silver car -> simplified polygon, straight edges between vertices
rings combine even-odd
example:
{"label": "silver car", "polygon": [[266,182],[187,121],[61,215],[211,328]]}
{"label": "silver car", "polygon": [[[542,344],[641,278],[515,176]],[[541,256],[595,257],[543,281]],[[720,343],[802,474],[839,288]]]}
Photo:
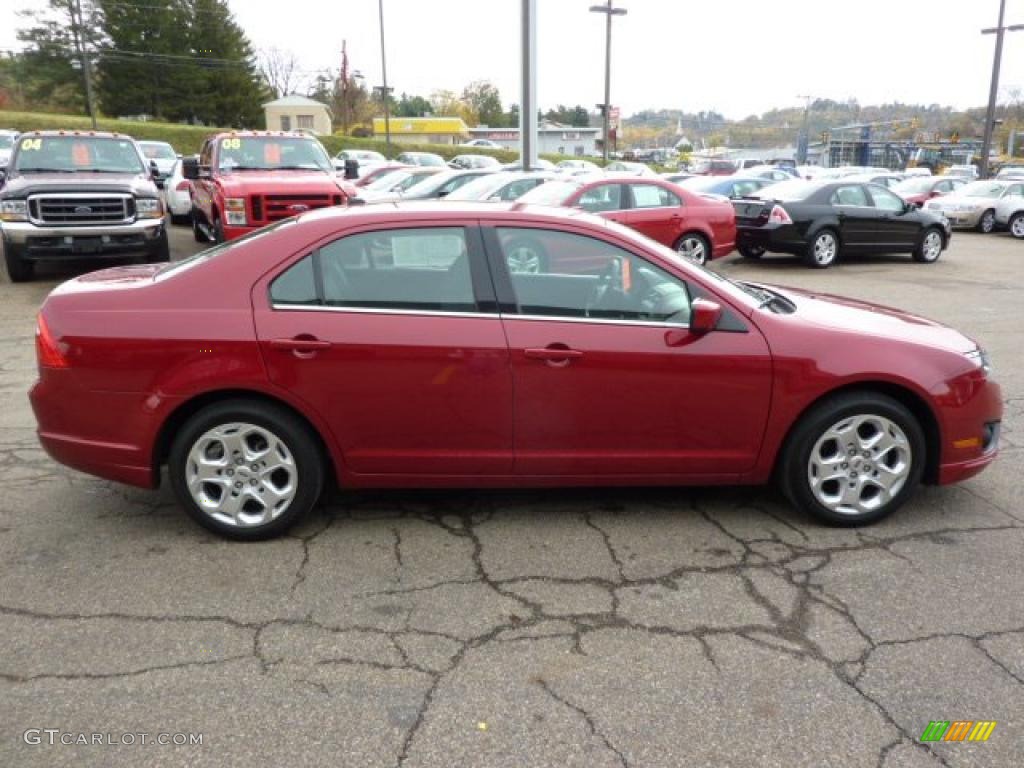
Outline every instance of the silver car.
{"label": "silver car", "polygon": [[1024,176],[1021,181],[1011,184],[1007,191],[996,205],[995,214],[996,225],[1009,231],[1012,236],[1018,239],[1024,239]]}
{"label": "silver car", "polygon": [[928,201],[925,205],[926,210],[945,215],[953,228],[966,229],[976,229],[980,232],[991,233],[996,227],[996,207],[1000,199],[1006,195],[1011,187],[1019,188],[1021,184],[1012,184],[1005,181],[991,180],[970,182],[960,189],[943,197]]}

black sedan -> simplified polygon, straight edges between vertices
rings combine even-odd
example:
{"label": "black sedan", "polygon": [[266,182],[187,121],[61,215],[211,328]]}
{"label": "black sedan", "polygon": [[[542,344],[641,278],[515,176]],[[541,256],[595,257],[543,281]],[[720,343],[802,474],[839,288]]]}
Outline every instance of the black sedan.
{"label": "black sedan", "polygon": [[835,263],[842,253],[911,253],[916,261],[927,263],[935,262],[948,245],[952,233],[945,217],[919,209],[880,185],[839,180],[816,182],[796,180],[773,185],[759,196],[733,200],[737,229],[737,250],[745,257],[755,259],[770,251],[801,256],[808,266],[825,269]]}

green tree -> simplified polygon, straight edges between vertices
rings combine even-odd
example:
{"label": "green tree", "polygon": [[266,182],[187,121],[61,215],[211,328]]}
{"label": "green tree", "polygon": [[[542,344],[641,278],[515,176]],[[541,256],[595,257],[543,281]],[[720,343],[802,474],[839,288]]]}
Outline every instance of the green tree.
{"label": "green tree", "polygon": [[504,125],[505,116],[498,89],[488,81],[474,81],[465,87],[462,94],[461,101],[468,106],[476,115],[479,122],[492,127],[500,127]]}
{"label": "green tree", "polygon": [[396,117],[421,117],[432,113],[433,108],[431,102],[427,99],[420,96],[411,96],[403,92],[395,105],[394,113]]}

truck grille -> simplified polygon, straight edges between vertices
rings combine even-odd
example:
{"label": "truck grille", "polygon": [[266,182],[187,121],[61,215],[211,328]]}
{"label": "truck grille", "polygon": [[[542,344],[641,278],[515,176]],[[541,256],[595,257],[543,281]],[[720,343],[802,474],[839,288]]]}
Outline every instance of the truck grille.
{"label": "truck grille", "polygon": [[52,226],[82,226],[115,224],[128,222],[135,218],[134,198],[129,195],[41,194],[29,196],[28,203],[30,220],[36,224]]}
{"label": "truck grille", "polygon": [[297,194],[293,195],[282,194],[276,195],[252,196],[251,207],[254,220],[270,222],[277,221],[296,215],[305,211],[338,205],[343,201],[340,195]]}

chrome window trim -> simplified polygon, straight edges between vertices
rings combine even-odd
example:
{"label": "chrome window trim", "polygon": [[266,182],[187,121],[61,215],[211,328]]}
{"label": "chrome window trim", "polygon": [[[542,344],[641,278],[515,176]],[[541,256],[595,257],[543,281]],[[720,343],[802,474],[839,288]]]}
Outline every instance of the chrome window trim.
{"label": "chrome window trim", "polygon": [[506,320],[583,323],[606,325],[617,325],[664,328],[669,329],[689,329],[689,324],[671,323],[660,321],[632,320],[622,320],[603,318],[597,318],[535,315],[529,314],[506,314],[494,313],[381,308],[341,307],[313,305],[272,303],[271,308],[275,311],[298,311],[329,312],[351,314],[369,314],[407,316],[429,316],[475,318],[492,318]]}

